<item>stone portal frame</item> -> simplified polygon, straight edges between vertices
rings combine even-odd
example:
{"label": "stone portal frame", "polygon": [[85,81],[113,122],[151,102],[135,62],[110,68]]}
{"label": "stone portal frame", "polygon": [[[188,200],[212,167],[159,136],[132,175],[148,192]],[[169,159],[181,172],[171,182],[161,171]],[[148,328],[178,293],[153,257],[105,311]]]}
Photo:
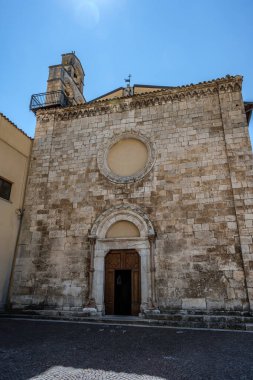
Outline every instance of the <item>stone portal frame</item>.
{"label": "stone portal frame", "polygon": [[[156,301],[154,285],[154,269],[153,248],[155,233],[151,222],[143,211],[137,207],[132,205],[115,206],[101,214],[93,226],[89,237],[91,242],[91,256],[89,300],[90,306],[96,306],[98,313],[104,313],[105,264],[105,257],[110,250],[120,250],[135,249],[138,253],[140,257],[141,296],[141,311],[156,307]],[[121,220],[132,222],[140,230],[140,237],[114,238],[106,238],[106,232],[114,223]]]}

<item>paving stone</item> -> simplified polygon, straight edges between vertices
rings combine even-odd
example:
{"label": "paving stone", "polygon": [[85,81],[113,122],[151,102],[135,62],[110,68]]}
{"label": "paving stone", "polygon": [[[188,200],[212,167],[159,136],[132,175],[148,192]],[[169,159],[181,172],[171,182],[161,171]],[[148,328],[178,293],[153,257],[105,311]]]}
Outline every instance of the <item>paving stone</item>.
{"label": "paving stone", "polygon": [[253,332],[234,332],[143,327],[129,327],[104,325],[102,329],[98,325],[63,322],[53,322],[5,320],[1,319],[0,324],[0,380],[64,380],[99,379],[152,380],[211,379],[218,380],[237,379],[251,380],[253,376]]}

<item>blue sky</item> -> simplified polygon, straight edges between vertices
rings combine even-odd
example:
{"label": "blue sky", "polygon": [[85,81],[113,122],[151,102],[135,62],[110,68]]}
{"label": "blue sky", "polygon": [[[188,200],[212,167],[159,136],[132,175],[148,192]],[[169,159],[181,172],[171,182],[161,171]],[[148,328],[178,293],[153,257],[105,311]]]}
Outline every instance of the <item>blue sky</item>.
{"label": "blue sky", "polygon": [[75,51],[82,63],[86,74],[84,93],[87,101],[123,85],[128,74],[132,73],[132,83],[139,84],[168,85],[174,86],[188,84],[217,78],[222,76],[240,74],[244,76],[243,91],[244,100],[249,101],[253,100],[253,72],[252,68],[253,54],[252,46],[253,34],[253,0],[247,0],[42,0],[0,0],[0,111],[8,117],[28,134],[33,137],[35,126],[35,117],[29,110],[29,102],[31,94],[45,92],[49,65],[60,63],[62,53]]}

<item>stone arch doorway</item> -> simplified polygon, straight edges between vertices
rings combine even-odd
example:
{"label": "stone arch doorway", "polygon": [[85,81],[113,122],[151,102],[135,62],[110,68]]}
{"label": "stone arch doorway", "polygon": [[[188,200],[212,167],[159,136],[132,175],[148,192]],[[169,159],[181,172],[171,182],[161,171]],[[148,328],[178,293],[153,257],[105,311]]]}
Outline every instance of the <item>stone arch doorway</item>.
{"label": "stone arch doorway", "polygon": [[138,315],[140,311],[140,256],[136,250],[112,250],[105,256],[105,314],[112,315]]}
{"label": "stone arch doorway", "polygon": [[[89,291],[89,297],[88,306],[96,309],[98,313],[103,314],[107,311],[105,307],[105,266],[106,255],[112,251],[135,251],[139,256],[139,277],[140,281],[139,296],[139,304],[138,309],[142,312],[148,309],[156,309],[155,278],[155,268],[154,251],[155,235],[153,227],[147,215],[137,206],[127,204],[118,206],[110,208],[100,215],[93,225],[89,238],[90,242],[90,268]],[[116,236],[112,234],[112,231],[119,231],[122,225],[126,222],[133,225],[132,231],[136,230],[139,232],[131,236],[125,236],[120,234]],[[137,313],[137,308],[130,313]]]}

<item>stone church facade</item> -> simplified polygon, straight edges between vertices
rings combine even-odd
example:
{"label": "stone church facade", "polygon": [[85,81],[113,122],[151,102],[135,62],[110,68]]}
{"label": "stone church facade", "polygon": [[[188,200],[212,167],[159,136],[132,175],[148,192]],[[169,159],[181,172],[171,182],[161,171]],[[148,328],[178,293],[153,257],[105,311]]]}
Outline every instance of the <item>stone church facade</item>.
{"label": "stone church facade", "polygon": [[37,122],[25,203],[25,212],[18,247],[11,298],[12,309],[20,309],[94,310],[103,314],[132,314],[176,310],[200,310],[204,312],[225,311],[250,311],[253,307],[253,266],[252,243],[253,218],[252,154],[245,108],[241,93],[242,76],[231,76],[194,85],[178,87],[137,86],[119,89],[87,103],[82,94],[84,71],[74,53],[63,55],[63,64],[51,67],[46,98],[54,91],[61,91],[69,102],[63,107],[45,104],[35,110]]}

